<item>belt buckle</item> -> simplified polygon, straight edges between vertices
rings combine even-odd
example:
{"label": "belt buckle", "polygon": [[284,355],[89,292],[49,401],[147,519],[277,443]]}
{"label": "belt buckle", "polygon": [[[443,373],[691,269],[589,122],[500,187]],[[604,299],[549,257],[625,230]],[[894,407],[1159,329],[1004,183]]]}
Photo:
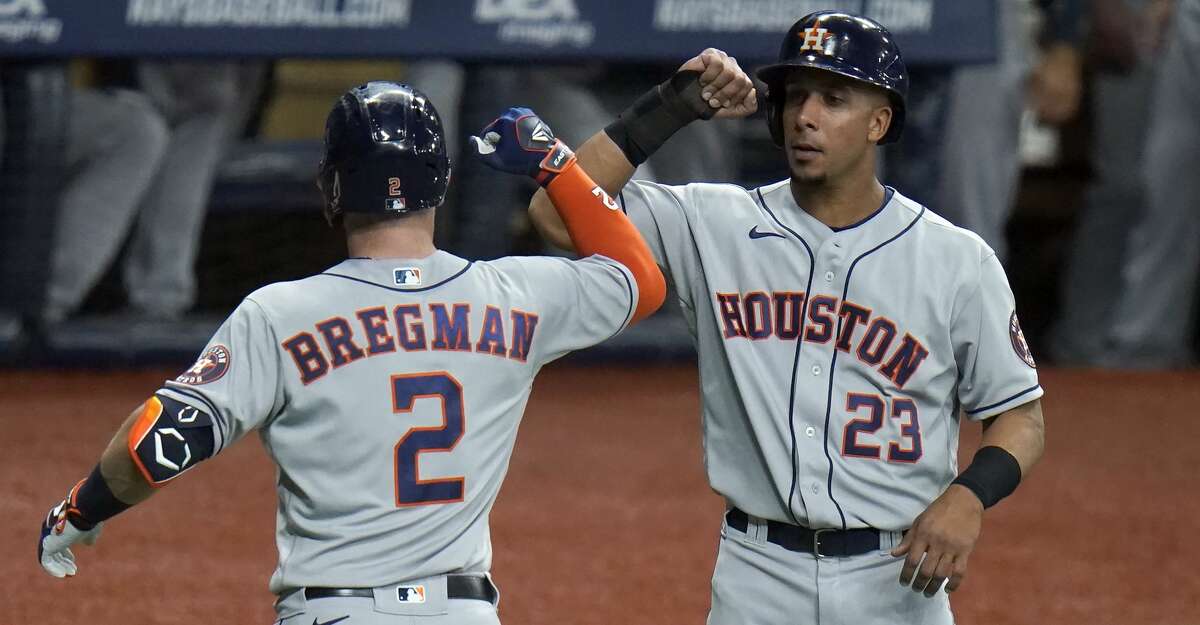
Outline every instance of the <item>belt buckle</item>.
{"label": "belt buckle", "polygon": [[838,531],[834,528],[824,528],[822,529],[817,529],[813,531],[813,552],[817,559],[823,559],[829,557],[820,553],[821,541],[820,537],[824,533]]}

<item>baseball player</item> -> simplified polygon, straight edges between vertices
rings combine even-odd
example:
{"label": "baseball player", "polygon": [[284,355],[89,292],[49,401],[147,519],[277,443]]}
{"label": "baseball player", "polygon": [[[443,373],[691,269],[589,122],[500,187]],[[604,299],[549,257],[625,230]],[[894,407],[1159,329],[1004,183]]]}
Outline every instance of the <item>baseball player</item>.
{"label": "baseball player", "polygon": [[[712,585],[711,624],[952,623],[947,594],[961,586],[985,509],[1013,491],[1043,452],[1043,428],[1035,363],[1021,333],[1010,288],[994,252],[980,239],[876,181],[876,145],[897,139],[903,125],[907,75],[899,51],[889,32],[871,20],[835,12],[818,12],[799,20],[785,36],[778,63],[761,69],[771,133],[786,157],[791,178],[754,189],[707,183],[671,186],[629,180],[634,168],[683,125],[704,116],[703,102],[731,117],[755,111],[751,82],[732,58],[712,48],[685,63],[668,81],[650,91],[579,149],[580,162],[628,214],[673,282],[699,353],[705,464],[711,485],[728,504]],[[960,475],[956,455],[961,414],[984,425],[982,447]],[[542,234],[561,245],[568,243],[547,197],[539,192],[530,207]]]}
{"label": "baseball player", "polygon": [[664,278],[632,225],[576,164],[572,152],[528,109],[511,109],[473,140],[474,150],[493,168],[534,176],[565,209],[562,216],[582,251],[598,253],[577,261],[549,257],[509,258],[474,263],[433,248],[434,208],[444,200],[450,172],[441,122],[425,95],[406,85],[374,81],[350,90],[336,103],[328,119],[320,181],[330,222],[343,224],[351,257],[326,271],[297,281],[269,285],[249,295],[216,333],[194,367],[164,385],[126,420],[91,474],[50,511],[42,526],[38,558],[46,571],[59,578],[77,573],[71,545],[94,541],[102,523],[256,429],[278,469],[278,565],[270,582],[280,623],[410,623],[418,615],[427,623],[497,624],[497,592],[488,575],[491,555],[487,517],[507,469],[519,422],[538,369],[567,352],[600,342],[657,309],[664,296]]}

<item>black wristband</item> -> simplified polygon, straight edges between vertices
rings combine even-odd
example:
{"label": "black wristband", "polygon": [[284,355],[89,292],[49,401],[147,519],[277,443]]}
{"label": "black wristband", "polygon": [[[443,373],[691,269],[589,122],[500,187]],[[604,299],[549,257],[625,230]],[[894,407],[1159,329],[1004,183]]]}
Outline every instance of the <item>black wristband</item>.
{"label": "black wristband", "polygon": [[716,112],[702,97],[699,81],[700,71],[686,70],[675,74],[667,81],[654,87],[641,96],[612,123],[604,131],[622,151],[631,164],[638,166],[657,150],[676,132],[694,120],[711,118]]}
{"label": "black wristband", "polygon": [[996,446],[986,446],[979,449],[970,465],[951,483],[962,485],[971,490],[980,500],[985,508],[989,508],[1014,491],[1021,480],[1021,471],[1019,463],[1013,455],[1003,448]]}
{"label": "black wristband", "polygon": [[80,529],[85,531],[127,509],[132,506],[119,500],[112,492],[102,474],[99,463],[93,470],[87,479],[78,487],[71,504],[78,516],[72,516],[72,522]]}

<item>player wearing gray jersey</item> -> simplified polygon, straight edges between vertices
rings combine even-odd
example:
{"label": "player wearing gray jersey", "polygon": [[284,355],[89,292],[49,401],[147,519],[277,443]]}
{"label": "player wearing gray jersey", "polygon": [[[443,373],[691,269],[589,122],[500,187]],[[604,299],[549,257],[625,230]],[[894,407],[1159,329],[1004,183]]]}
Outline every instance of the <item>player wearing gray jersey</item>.
{"label": "player wearing gray jersey", "polygon": [[351,258],[319,274],[296,281],[269,285],[250,294],[217,331],[195,366],[161,388],[128,419],[94,471],[45,517],[39,546],[39,562],[53,576],[76,574],[72,543],[93,541],[103,522],[256,429],[278,469],[277,567],[270,581],[280,623],[399,623],[416,616],[432,617],[429,623],[496,623],[498,594],[488,575],[492,559],[487,519],[504,477],[534,376],[543,365],[573,350],[596,344],[657,309],[664,296],[664,279],[630,221],[575,163],[574,156],[530,110],[511,109],[474,140],[475,152],[494,168],[534,176],[562,205],[584,260],[534,257],[471,262],[433,248],[434,208],[442,203],[450,174],[438,114],[422,93],[405,85],[375,82],[348,91],[330,113],[320,181],[330,222],[344,224]]}
{"label": "player wearing gray jersey", "polygon": [[[823,11],[803,18],[787,33],[778,63],[758,72],[768,87],[767,114],[773,136],[786,154],[791,179],[754,189],[705,182],[676,187],[629,181],[634,168],[675,130],[703,115],[693,103],[706,100],[731,116],[753,112],[755,101],[742,97],[750,80],[726,54],[710,49],[685,63],[675,76],[638,100],[615,122],[580,147],[579,160],[630,216],[673,284],[699,354],[705,467],[711,484],[728,505],[712,586],[711,624],[952,623],[947,594],[961,586],[985,509],[1011,492],[1042,454],[1041,386],[1016,316],[1014,299],[997,256],[978,236],[955,226],[875,179],[875,145],[897,139],[902,127],[907,78],[898,48],[887,31],[875,21]],[[984,425],[983,443],[970,466],[959,475],[957,457],[961,415]],[[532,217],[544,236],[567,245],[548,199],[540,193],[531,204]]]}

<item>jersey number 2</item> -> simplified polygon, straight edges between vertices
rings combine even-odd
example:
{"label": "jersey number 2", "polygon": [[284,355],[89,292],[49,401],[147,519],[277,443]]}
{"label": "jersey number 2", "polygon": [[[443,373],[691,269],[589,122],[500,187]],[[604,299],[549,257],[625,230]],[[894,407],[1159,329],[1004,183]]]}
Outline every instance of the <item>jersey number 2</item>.
{"label": "jersey number 2", "polygon": [[411,428],[395,445],[395,494],[397,507],[459,502],[464,498],[464,477],[456,477],[424,480],[420,479],[419,468],[420,454],[427,452],[449,452],[459,443],[465,431],[465,416],[462,386],[452,375],[444,371],[407,375],[396,375],[391,378],[394,414],[411,413],[417,398],[435,398],[441,400],[443,423],[439,426]]}

